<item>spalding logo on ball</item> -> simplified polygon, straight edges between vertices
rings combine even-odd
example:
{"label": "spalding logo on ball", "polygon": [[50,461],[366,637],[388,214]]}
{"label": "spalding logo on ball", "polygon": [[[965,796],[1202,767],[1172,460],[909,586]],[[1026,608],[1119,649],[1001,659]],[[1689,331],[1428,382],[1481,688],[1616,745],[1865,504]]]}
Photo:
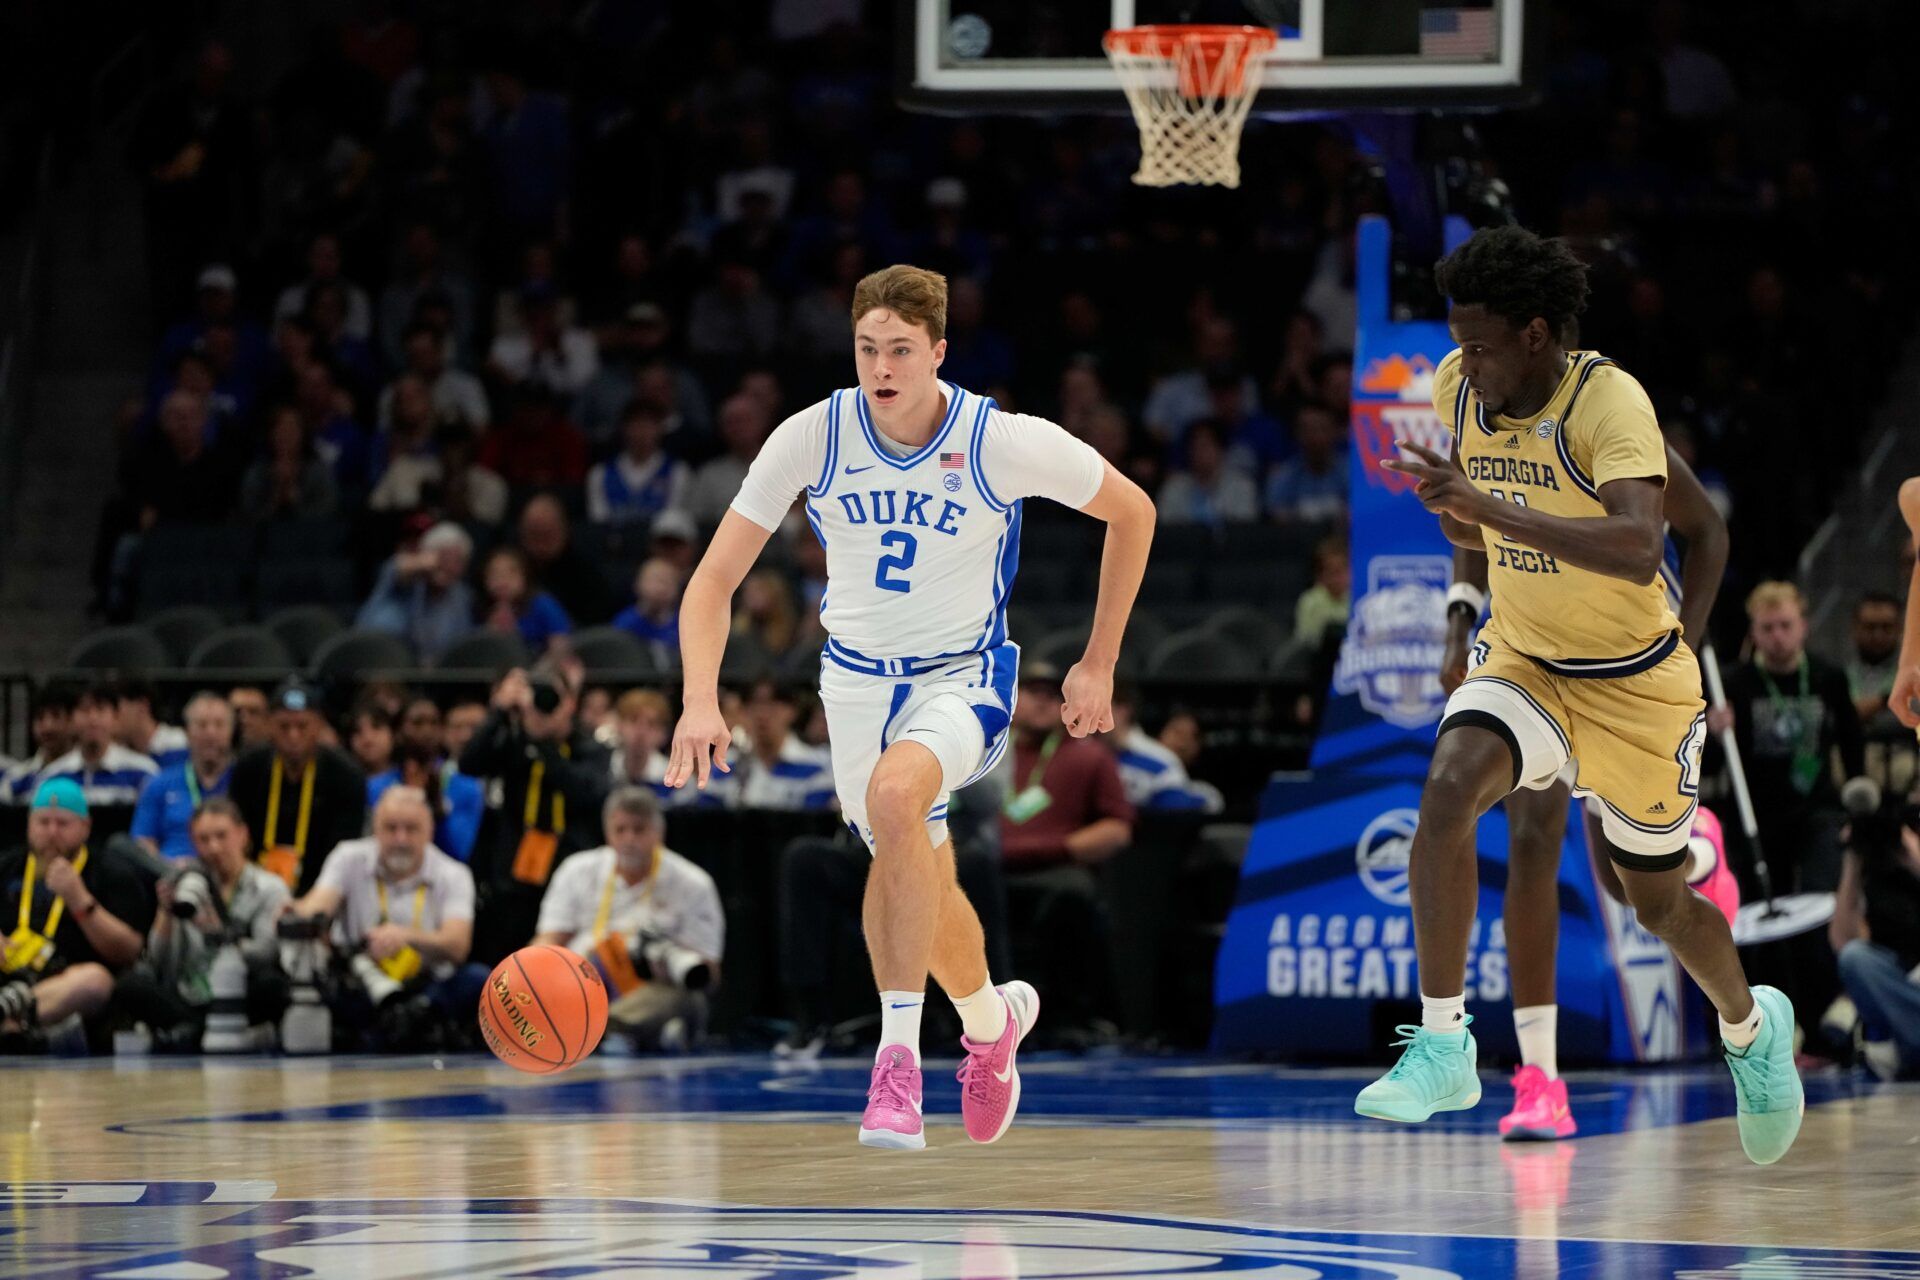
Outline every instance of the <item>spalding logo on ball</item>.
{"label": "spalding logo on ball", "polygon": [[571,1067],[594,1050],[605,1032],[608,1016],[608,996],[592,963],[559,946],[543,945],[524,948],[507,957],[493,970],[479,1004],[478,1019],[484,1042],[501,1061],[529,1074],[552,1074]]}

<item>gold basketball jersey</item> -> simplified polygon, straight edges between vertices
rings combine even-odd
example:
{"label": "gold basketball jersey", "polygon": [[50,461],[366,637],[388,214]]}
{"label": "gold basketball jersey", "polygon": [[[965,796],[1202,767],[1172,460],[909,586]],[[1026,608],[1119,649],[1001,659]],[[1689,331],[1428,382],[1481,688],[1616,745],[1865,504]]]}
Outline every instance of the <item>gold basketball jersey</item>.
{"label": "gold basketball jersey", "polygon": [[[1605,516],[1598,488],[1616,479],[1667,477],[1664,444],[1650,400],[1634,378],[1595,352],[1569,352],[1568,367],[1548,404],[1532,417],[1517,420],[1486,412],[1472,394],[1457,349],[1442,360],[1433,382],[1435,410],[1454,432],[1461,465],[1475,489],[1559,518]],[[1602,675],[1636,666],[1667,642],[1679,625],[1657,576],[1647,583],[1633,583],[1580,568],[1488,529],[1483,531],[1492,601],[1490,628],[1516,650],[1552,665],[1565,664],[1571,674]]]}

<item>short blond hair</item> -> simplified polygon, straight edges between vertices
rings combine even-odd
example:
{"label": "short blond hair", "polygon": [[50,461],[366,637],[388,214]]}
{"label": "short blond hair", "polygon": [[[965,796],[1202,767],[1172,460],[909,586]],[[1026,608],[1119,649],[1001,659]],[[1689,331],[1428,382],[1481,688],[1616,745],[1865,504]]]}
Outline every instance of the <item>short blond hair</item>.
{"label": "short blond hair", "polygon": [[1791,582],[1780,580],[1769,580],[1761,583],[1748,595],[1745,608],[1750,619],[1756,618],[1761,611],[1782,606],[1791,605],[1804,616],[1806,610],[1805,599],[1797,586]]}
{"label": "short blond hair", "polygon": [[943,340],[947,314],[948,286],[946,277],[936,272],[900,263],[869,274],[858,282],[852,296],[851,317],[855,327],[864,316],[876,309],[889,310],[907,323],[926,328],[932,343]]}
{"label": "short blond hair", "polygon": [[630,719],[645,713],[651,713],[663,723],[670,721],[670,708],[664,696],[657,691],[637,688],[625,692],[615,703],[615,714],[622,719]]}

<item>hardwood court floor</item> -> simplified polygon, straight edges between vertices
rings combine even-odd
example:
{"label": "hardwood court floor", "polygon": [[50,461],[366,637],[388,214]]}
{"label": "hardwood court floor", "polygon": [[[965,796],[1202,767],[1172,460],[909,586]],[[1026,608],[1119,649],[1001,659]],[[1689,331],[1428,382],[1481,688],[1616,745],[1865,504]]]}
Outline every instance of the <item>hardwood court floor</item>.
{"label": "hardwood court floor", "polygon": [[1573,1077],[1579,1139],[1551,1146],[1502,1146],[1492,1130],[1510,1095],[1491,1074],[1481,1108],[1412,1130],[1360,1120],[1350,1110],[1361,1075],[1170,1059],[1037,1060],[1027,1065],[1021,1119],[995,1147],[972,1146],[957,1125],[957,1086],[937,1062],[928,1069],[929,1150],[918,1154],[868,1151],[854,1141],[865,1063],[777,1073],[763,1057],[593,1061],[560,1078],[526,1078],[479,1059],[19,1061],[0,1070],[0,1151],[10,1208],[0,1240],[0,1276],[204,1280],[232,1277],[759,1277],[788,1279],[1191,1275],[1353,1278],[1560,1277],[1920,1277],[1920,1088],[1814,1079],[1801,1142],[1781,1165],[1756,1169],[1739,1152],[1726,1073],[1716,1067]]}

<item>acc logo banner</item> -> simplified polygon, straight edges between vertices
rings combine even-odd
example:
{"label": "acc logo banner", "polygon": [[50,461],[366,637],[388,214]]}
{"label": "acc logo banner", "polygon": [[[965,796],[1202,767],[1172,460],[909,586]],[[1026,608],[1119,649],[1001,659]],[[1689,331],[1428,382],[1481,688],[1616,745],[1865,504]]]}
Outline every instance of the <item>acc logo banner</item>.
{"label": "acc logo banner", "polygon": [[1411,845],[1418,818],[1417,809],[1395,808],[1380,814],[1364,830],[1355,848],[1356,869],[1363,886],[1377,899],[1391,906],[1410,907],[1410,882],[1409,869]]}
{"label": "acc logo banner", "polygon": [[1365,709],[1402,728],[1416,728],[1437,721],[1446,700],[1439,679],[1445,636],[1445,597],[1453,569],[1450,555],[1379,555],[1368,563],[1366,592],[1354,601],[1349,628],[1333,678],[1335,692],[1356,694]]}

